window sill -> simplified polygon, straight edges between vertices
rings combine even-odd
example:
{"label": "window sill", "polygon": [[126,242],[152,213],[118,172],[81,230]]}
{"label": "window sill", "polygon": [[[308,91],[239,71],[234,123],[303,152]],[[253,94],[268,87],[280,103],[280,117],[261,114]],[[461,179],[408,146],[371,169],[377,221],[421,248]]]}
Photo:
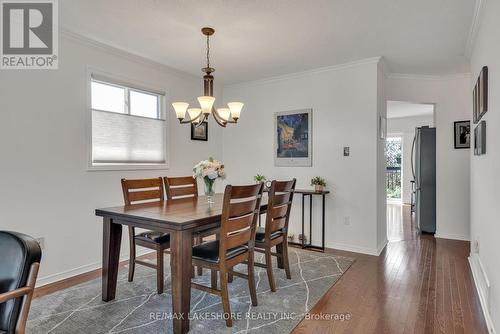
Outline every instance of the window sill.
{"label": "window sill", "polygon": [[87,167],[87,171],[122,171],[143,170],[165,170],[169,169],[168,164],[92,164]]}

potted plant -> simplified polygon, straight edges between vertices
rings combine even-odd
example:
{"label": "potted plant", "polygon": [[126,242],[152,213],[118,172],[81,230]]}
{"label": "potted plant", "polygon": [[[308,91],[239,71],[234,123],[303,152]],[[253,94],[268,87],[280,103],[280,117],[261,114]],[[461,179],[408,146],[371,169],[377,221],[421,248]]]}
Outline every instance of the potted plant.
{"label": "potted plant", "polygon": [[205,189],[205,194],[207,197],[208,203],[214,203],[213,197],[215,193],[215,189],[214,185],[217,178],[221,178],[225,177],[225,172],[223,163],[210,157],[208,160],[204,160],[195,165],[193,169],[193,178],[199,178],[204,181]]}
{"label": "potted plant", "polygon": [[254,179],[257,184],[260,183],[264,183],[266,181],[266,177],[263,175],[258,174],[254,176]]}
{"label": "potted plant", "polygon": [[314,186],[316,192],[320,192],[324,190],[324,188],[326,185],[326,181],[324,178],[317,176],[311,179],[311,186]]}

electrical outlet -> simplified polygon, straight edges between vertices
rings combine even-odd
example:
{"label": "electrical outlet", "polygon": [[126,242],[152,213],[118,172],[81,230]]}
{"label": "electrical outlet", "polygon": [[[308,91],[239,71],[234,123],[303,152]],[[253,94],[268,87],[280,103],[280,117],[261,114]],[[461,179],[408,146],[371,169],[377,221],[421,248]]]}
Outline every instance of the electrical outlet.
{"label": "electrical outlet", "polygon": [[40,247],[42,250],[45,249],[45,238],[43,237],[38,238],[34,239],[37,241],[40,246]]}
{"label": "electrical outlet", "polygon": [[479,253],[479,241],[477,238],[473,243],[472,247],[472,251],[475,253]]}
{"label": "electrical outlet", "polygon": [[345,225],[349,226],[351,223],[350,216],[345,216],[344,219],[344,225]]}

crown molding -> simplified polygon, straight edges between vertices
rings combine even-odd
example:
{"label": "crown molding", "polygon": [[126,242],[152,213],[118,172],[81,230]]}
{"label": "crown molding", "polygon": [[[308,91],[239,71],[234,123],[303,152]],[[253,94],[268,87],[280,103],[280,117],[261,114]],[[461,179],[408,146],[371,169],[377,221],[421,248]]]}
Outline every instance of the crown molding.
{"label": "crown molding", "polygon": [[378,64],[383,57],[376,57],[368,58],[351,62],[345,63],[324,67],[309,70],[287,74],[255,80],[236,83],[224,85],[224,87],[230,87],[249,86],[258,85],[289,80],[294,79],[301,78],[313,75],[322,73],[335,71],[367,64]]}
{"label": "crown molding", "polygon": [[398,79],[415,80],[419,80],[440,81],[458,79],[465,78],[469,78],[471,77],[471,73],[462,73],[443,75],[427,75],[413,74],[395,73],[391,73],[387,75],[389,79]]}
{"label": "crown molding", "polygon": [[168,66],[159,61],[146,56],[130,52],[116,46],[91,38],[85,36],[62,27],[60,27],[59,32],[60,37],[80,44],[130,61],[151,67],[158,70],[169,73],[176,76],[192,79],[199,80],[200,78],[192,74]]}
{"label": "crown molding", "polygon": [[476,0],[474,9],[473,20],[470,27],[468,36],[465,48],[465,56],[469,59],[472,55],[476,40],[480,25],[482,17],[483,12],[486,4],[486,0]]}

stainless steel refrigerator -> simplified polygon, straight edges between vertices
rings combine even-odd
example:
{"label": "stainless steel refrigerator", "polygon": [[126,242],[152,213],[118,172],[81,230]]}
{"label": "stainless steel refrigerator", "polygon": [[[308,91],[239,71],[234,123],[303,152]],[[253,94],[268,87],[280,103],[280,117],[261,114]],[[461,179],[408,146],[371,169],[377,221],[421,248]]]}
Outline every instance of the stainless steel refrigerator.
{"label": "stainless steel refrigerator", "polygon": [[414,192],[414,201],[415,219],[416,225],[421,232],[432,233],[436,233],[436,129],[427,126],[416,128],[412,149],[412,170],[415,183]]}

